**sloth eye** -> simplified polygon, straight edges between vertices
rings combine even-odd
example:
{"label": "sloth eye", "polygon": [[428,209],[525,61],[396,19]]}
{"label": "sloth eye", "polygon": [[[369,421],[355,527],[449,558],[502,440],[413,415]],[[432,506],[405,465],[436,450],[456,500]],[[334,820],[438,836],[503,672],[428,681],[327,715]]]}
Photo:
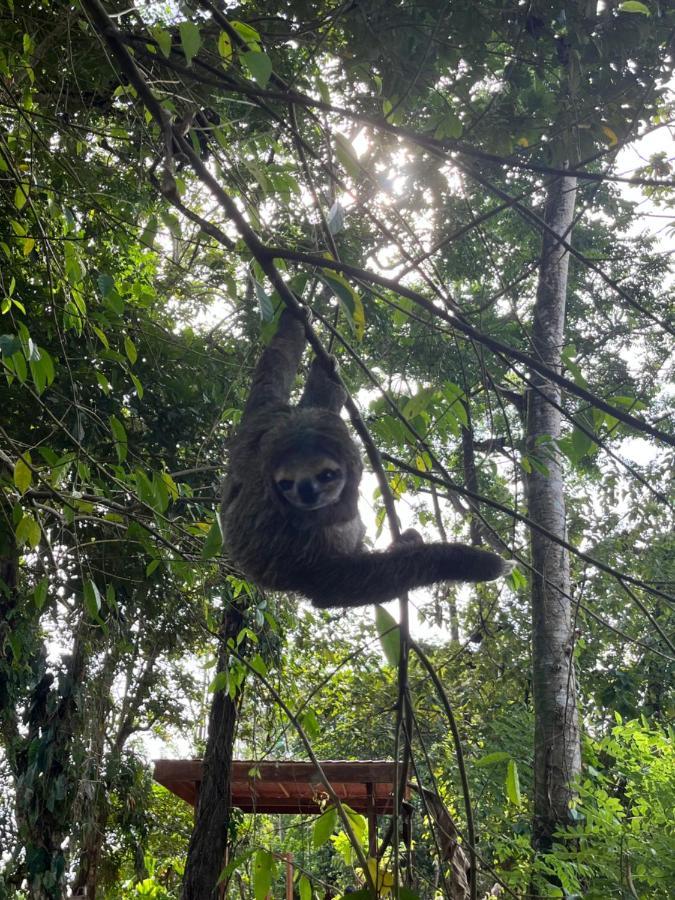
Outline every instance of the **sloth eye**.
{"label": "sloth eye", "polygon": [[291,479],[282,479],[276,483],[281,491],[286,492],[290,491],[293,487],[294,483]]}
{"label": "sloth eye", "polygon": [[339,470],[325,469],[317,475],[317,480],[321,483],[327,483],[333,480],[337,477]]}

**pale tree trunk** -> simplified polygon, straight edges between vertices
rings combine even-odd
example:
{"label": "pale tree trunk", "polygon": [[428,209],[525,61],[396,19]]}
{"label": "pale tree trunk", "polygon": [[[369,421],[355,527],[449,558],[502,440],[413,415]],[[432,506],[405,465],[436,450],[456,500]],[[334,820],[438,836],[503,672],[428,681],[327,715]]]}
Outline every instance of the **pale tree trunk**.
{"label": "pale tree trunk", "polygon": [[[533,529],[530,534],[532,566],[532,638],[533,692],[535,723],[533,845],[542,850],[549,848],[556,826],[569,823],[569,803],[573,796],[571,783],[580,770],[580,747],[576,695],[576,682],[573,664],[573,620],[570,596],[569,558],[566,549]],[[554,404],[561,405],[561,389],[533,371],[530,375],[533,387],[528,391],[526,453],[547,468],[545,472],[533,467],[527,478],[529,516],[537,524],[559,538],[566,538],[566,513],[560,456],[554,443],[560,436],[561,414]],[[548,231],[543,238],[539,279],[532,331],[533,354],[551,369],[560,372],[563,346],[569,255]],[[544,217],[547,225],[558,235],[569,241],[575,207],[576,179],[564,176],[548,188]]]}

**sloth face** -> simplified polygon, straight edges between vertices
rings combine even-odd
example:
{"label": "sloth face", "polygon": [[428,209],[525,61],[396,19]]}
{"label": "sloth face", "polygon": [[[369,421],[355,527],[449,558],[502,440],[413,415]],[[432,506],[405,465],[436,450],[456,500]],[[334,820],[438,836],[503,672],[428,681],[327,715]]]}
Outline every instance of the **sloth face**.
{"label": "sloth face", "polygon": [[333,458],[324,454],[292,455],[275,469],[273,477],[279,495],[292,506],[305,511],[311,511],[337,503],[341,496],[346,480],[344,468]]}

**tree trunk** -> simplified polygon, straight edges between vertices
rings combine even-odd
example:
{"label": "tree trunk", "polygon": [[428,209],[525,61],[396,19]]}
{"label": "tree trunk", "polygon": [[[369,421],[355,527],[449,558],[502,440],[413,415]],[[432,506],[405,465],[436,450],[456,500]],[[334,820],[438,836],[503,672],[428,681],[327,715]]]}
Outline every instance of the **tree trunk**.
{"label": "tree trunk", "polygon": [[[182,900],[214,900],[217,896],[217,880],[223,868],[231,806],[231,770],[233,746],[239,699],[233,701],[226,691],[221,690],[215,693],[210,713],[208,735],[195,824],[188,851],[182,889]],[[228,665],[228,640],[236,637],[241,627],[241,616],[233,606],[229,606],[224,614],[220,637],[220,647],[217,671],[225,671]]]}
{"label": "tree trunk", "polygon": [[[576,699],[576,682],[572,658],[573,632],[568,555],[565,549],[536,531],[530,533],[532,566],[533,692],[535,723],[533,844],[537,849],[547,850],[556,827],[569,823],[569,804],[573,794],[571,783],[580,770],[580,748]],[[559,388],[534,371],[528,398],[526,445],[528,455],[540,469],[532,467],[527,477],[529,516],[549,532],[561,538],[566,538],[566,513],[560,456],[555,443],[560,436],[561,414],[553,404],[560,405],[561,393]],[[534,354],[552,370],[561,371],[569,256],[551,233],[545,233],[543,240],[539,279],[532,332]],[[548,188],[544,218],[554,232],[569,241],[575,207],[576,179],[564,176]]]}

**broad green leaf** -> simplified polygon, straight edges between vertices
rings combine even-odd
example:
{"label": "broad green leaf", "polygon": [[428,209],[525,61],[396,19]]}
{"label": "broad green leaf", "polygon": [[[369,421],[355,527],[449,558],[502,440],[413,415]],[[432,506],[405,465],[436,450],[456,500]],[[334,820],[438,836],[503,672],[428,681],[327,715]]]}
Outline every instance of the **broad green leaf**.
{"label": "broad green leaf", "polygon": [[216,693],[223,690],[227,690],[229,681],[229,673],[225,670],[217,673],[208,687],[208,691],[212,693]]}
{"label": "broad green leaf", "polygon": [[361,340],[365,330],[365,311],[361,297],[352,287],[350,283],[340,274],[324,269],[320,277],[337,298],[346,315],[357,339]]}
{"label": "broad green leaf", "polygon": [[255,900],[266,900],[270,891],[274,878],[276,866],[273,854],[267,851],[261,849],[256,852],[253,870],[253,884]]}
{"label": "broad green leaf", "polygon": [[250,50],[241,54],[241,59],[246,65],[257,84],[264,88],[267,84],[272,73],[272,62],[265,52],[257,50]]}
{"label": "broad green leaf", "polygon": [[259,654],[254,655],[249,662],[250,667],[258,674],[262,676],[266,676],[268,672],[268,667],[263,659]]}
{"label": "broad green leaf", "polygon": [[126,432],[123,425],[116,416],[111,415],[109,420],[119,464],[122,464],[127,459],[128,445],[128,440]]}
{"label": "broad green leaf", "polygon": [[140,381],[133,373],[129,373],[132,381],[136,390],[139,400],[142,400],[144,393],[144,389]]}
{"label": "broad green leaf", "polygon": [[132,365],[136,363],[137,357],[137,351],[134,342],[126,334],[124,337],[124,346],[126,354],[128,358]]}
{"label": "broad green leaf", "polygon": [[30,454],[27,452],[16,460],[14,467],[13,482],[22,495],[30,488],[32,481],[32,471],[30,465],[31,461]]}
{"label": "broad green leaf", "polygon": [[39,524],[31,514],[24,514],[16,528],[15,537],[17,546],[20,547],[26,544],[34,549],[39,545],[41,536],[41,530]]}
{"label": "broad green leaf", "polygon": [[253,849],[249,849],[244,852],[233,859],[224,867],[219,876],[218,880],[218,884],[222,883],[228,880],[234,872],[250,859],[256,851]]}
{"label": "broad green leaf", "polygon": [[96,621],[101,621],[99,615],[102,601],[100,592],[97,586],[93,580],[87,579],[84,583],[83,588],[84,602],[85,608],[90,617]]}
{"label": "broad green leaf", "polygon": [[327,843],[337,824],[337,810],[334,806],[330,806],[319,817],[314,824],[312,834],[312,842],[315,850]]}
{"label": "broad green leaf", "polygon": [[172,39],[170,33],[159,26],[154,26],[149,29],[151,34],[157,43],[164,57],[167,58],[170,56]]}
{"label": "broad green leaf", "polygon": [[193,23],[188,21],[180,23],[179,30],[181,44],[188,66],[192,64],[192,59],[196,56],[201,46],[201,36],[198,27]]}
{"label": "broad green leaf", "polygon": [[265,291],[263,287],[258,281],[254,279],[254,283],[256,295],[258,301],[261,317],[264,322],[271,322],[274,318],[274,309],[272,301],[270,297]]}
{"label": "broad green leaf", "polygon": [[312,900],[313,893],[311,883],[304,873],[299,879],[298,886],[299,896],[300,900]]}
{"label": "broad green leaf", "polygon": [[134,473],[137,494],[142,502],[155,509],[157,500],[151,481],[143,470],[138,467]]}
{"label": "broad green leaf", "polygon": [[626,1],[619,4],[619,11],[628,13],[639,14],[650,16],[652,11],[643,3],[636,0],[624,0]]}
{"label": "broad green leaf", "polygon": [[201,552],[201,558],[206,560],[216,556],[220,551],[222,547],[222,535],[218,516],[216,516],[210,528]]}
{"label": "broad green leaf", "polygon": [[114,288],[114,280],[109,274],[100,274],[97,279],[97,284],[102,297],[105,299],[109,297]]}
{"label": "broad green leaf", "polygon": [[35,246],[35,239],[30,237],[26,237],[23,242],[23,253],[24,257],[29,256]]}
{"label": "broad green leaf", "polygon": [[26,360],[23,352],[18,351],[12,355],[11,360],[16,376],[22,384],[26,381],[28,374],[28,370]]}
{"label": "broad green leaf", "polygon": [[33,600],[36,607],[39,611],[43,608],[46,601],[49,583],[48,578],[44,577],[35,587],[33,594]]}
{"label": "broad green leaf", "polygon": [[110,345],[107,337],[103,331],[98,327],[92,324],[92,329],[103,345],[106,349],[110,349]]}
{"label": "broad green leaf", "polygon": [[473,766],[478,768],[490,766],[510,759],[510,754],[505,751],[496,751],[478,759],[473,762]]}
{"label": "broad green leaf", "polygon": [[98,383],[100,387],[106,395],[109,395],[111,390],[111,385],[107,378],[103,373],[99,371],[95,371],[95,376]]}
{"label": "broad green leaf", "polygon": [[239,21],[233,21],[231,24],[233,29],[235,30],[250,49],[259,49],[260,35],[256,29],[251,26]]}
{"label": "broad green leaf", "polygon": [[398,665],[400,660],[400,628],[389,612],[384,607],[377,605],[375,611],[375,621],[376,627],[384,653],[388,663],[394,667]]}
{"label": "broad green leaf", "polygon": [[218,51],[223,63],[223,65],[226,69],[230,64],[232,60],[232,42],[227,32],[221,31],[218,40]]}
{"label": "broad green leaf", "polygon": [[14,205],[17,210],[21,210],[26,203],[30,192],[30,184],[27,182],[23,182],[16,186],[14,197]]}
{"label": "broad green leaf", "polygon": [[510,759],[507,766],[506,783],[506,793],[510,802],[516,806],[521,806],[521,795],[517,765],[515,759]]}

